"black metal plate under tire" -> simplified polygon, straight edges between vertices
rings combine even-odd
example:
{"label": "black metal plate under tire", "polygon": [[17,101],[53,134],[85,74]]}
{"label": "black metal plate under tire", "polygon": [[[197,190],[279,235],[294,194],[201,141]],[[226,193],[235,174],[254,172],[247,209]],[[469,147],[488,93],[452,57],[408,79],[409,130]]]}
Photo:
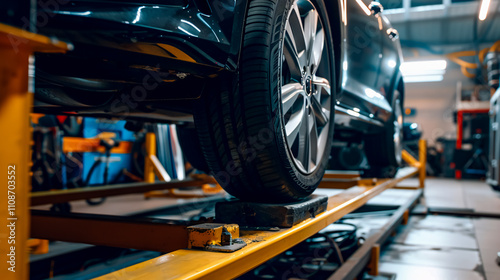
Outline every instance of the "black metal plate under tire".
{"label": "black metal plate under tire", "polygon": [[273,204],[248,202],[237,200],[216,203],[215,211],[216,213],[216,221],[222,223],[235,223],[240,226],[255,227],[291,227],[309,218],[314,217],[327,209],[328,200],[327,196],[312,195],[302,201],[293,203]]}

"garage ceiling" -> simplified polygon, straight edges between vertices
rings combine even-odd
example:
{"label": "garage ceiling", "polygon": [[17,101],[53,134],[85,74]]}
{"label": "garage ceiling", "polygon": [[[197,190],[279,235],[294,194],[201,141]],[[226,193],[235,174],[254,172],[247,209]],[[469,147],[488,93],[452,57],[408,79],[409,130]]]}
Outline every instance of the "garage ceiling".
{"label": "garage ceiling", "polygon": [[478,19],[480,0],[381,0],[382,5],[385,7],[384,14],[388,17],[392,24],[399,32],[403,47],[414,48],[421,48],[425,49],[431,53],[438,54],[445,52],[472,49],[481,44],[490,44],[500,39],[500,1],[496,0],[492,0],[490,6],[488,15],[485,21],[479,21]]}

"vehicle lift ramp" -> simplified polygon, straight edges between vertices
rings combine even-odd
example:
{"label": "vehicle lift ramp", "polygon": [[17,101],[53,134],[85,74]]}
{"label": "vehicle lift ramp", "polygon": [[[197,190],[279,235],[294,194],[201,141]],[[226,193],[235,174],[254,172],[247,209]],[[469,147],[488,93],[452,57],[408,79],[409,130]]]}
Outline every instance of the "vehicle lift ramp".
{"label": "vehicle lift ramp", "polygon": [[[379,233],[373,235],[344,263],[330,279],[353,279],[368,265],[371,274],[377,275],[380,246],[399,224],[407,222],[409,215],[409,209],[414,206],[422,195],[425,181],[426,143],[422,139],[419,144],[419,160],[414,159],[408,152],[403,151],[403,157],[410,167],[402,168],[394,179],[363,179],[357,180],[357,185],[349,188],[342,192],[328,197],[327,207],[325,211],[290,228],[281,228],[277,231],[253,230],[240,230],[239,237],[248,243],[245,247],[232,253],[214,252],[201,249],[181,249],[142,263],[96,278],[100,280],[133,279],[231,279],[237,277],[267,261],[308,238],[339,219],[362,206],[370,199],[391,188],[398,188],[399,182],[419,174],[419,187],[400,187],[404,189],[412,189],[416,190],[413,196],[395,212]],[[352,176],[339,174],[328,174],[324,175],[324,181],[320,184],[320,188],[335,188],[336,182],[343,181],[337,184],[346,189],[345,183]]]}
{"label": "vehicle lift ramp", "polygon": [[[0,125],[2,136],[0,143],[0,165],[3,170],[8,170],[9,166],[15,166],[15,181],[12,185],[5,176],[1,184],[12,187],[15,196],[15,209],[8,210],[8,195],[1,196],[0,218],[6,222],[11,220],[16,222],[15,236],[16,240],[15,253],[16,273],[9,271],[7,261],[0,262],[0,279],[29,279],[28,238],[33,237],[55,240],[69,239],[74,242],[132,248],[140,246],[146,249],[157,249],[162,241],[170,240],[169,246],[174,245],[168,254],[103,276],[98,279],[230,279],[243,274],[299,243],[363,205],[372,198],[390,188],[394,188],[403,180],[418,174],[421,183],[413,198],[399,208],[384,227],[384,231],[371,237],[332,275],[332,279],[352,279],[368,264],[373,274],[377,273],[379,245],[399,222],[408,218],[408,210],[420,197],[424,186],[426,154],[425,140],[420,142],[419,161],[403,151],[403,157],[410,166],[400,170],[395,179],[364,179],[354,178],[350,175],[326,173],[319,188],[346,189],[328,197],[326,210],[289,228],[277,228],[272,231],[260,230],[236,230],[238,225],[224,225],[225,231],[229,228],[234,236],[246,241],[247,245],[241,249],[230,253],[208,251],[201,249],[178,249],[189,247],[188,230],[180,226],[158,223],[158,221],[138,221],[128,217],[83,217],[76,215],[66,217],[30,212],[30,204],[56,203],[89,198],[187,186],[203,183],[199,180],[190,180],[116,186],[106,186],[90,189],[57,191],[41,194],[30,194],[30,161],[29,150],[31,135],[29,120],[30,109],[33,103],[33,94],[29,93],[28,84],[29,57],[34,52],[66,52],[71,46],[62,42],[6,25],[0,24]],[[2,236],[0,255],[6,256],[12,249]],[[100,234],[92,235],[76,230],[84,228],[98,229]],[[57,231],[51,226],[61,222],[74,224]],[[74,235],[66,234],[72,230]]]}

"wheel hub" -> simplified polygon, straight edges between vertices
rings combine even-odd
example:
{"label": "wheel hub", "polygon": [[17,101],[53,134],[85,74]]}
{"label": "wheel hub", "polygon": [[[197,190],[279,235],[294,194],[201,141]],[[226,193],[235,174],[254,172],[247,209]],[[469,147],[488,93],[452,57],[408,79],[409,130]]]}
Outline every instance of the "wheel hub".
{"label": "wheel hub", "polygon": [[308,78],[307,76],[304,82],[304,89],[307,94],[309,97],[314,94],[314,88],[312,80],[312,77],[309,76]]}

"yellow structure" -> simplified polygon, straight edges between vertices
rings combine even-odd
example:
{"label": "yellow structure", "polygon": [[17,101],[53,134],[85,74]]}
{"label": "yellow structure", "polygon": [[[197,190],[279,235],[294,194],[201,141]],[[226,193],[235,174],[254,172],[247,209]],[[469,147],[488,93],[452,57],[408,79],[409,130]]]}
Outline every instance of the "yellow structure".
{"label": "yellow structure", "polygon": [[[227,253],[211,252],[203,250],[181,249],[159,257],[112,273],[98,278],[102,280],[132,279],[232,279],[254,268],[286,250],[301,242],[342,217],[360,207],[372,198],[384,191],[395,186],[400,182],[405,179],[419,174],[419,168],[409,167],[401,170],[397,178],[389,180],[378,180],[375,186],[358,186],[352,187],[338,194],[329,197],[327,210],[313,218],[306,220],[291,228],[277,231],[240,231],[240,238],[247,243],[247,246],[233,253]],[[425,168],[425,164],[421,164],[421,168]],[[376,272],[376,268],[372,268],[372,272]]]}
{"label": "yellow structure", "polygon": [[24,30],[6,25],[0,23],[0,128],[1,134],[0,157],[1,183],[3,192],[0,196],[0,218],[2,222],[0,234],[0,279],[28,279],[29,275],[28,271],[29,257],[28,243],[30,219],[29,212],[29,193],[31,188],[29,175],[30,163],[30,156],[29,149],[31,137],[30,125],[29,121],[33,96],[28,90],[28,71],[30,56],[34,52],[63,52],[68,49],[68,45],[62,42],[54,41],[47,37],[31,33]]}

